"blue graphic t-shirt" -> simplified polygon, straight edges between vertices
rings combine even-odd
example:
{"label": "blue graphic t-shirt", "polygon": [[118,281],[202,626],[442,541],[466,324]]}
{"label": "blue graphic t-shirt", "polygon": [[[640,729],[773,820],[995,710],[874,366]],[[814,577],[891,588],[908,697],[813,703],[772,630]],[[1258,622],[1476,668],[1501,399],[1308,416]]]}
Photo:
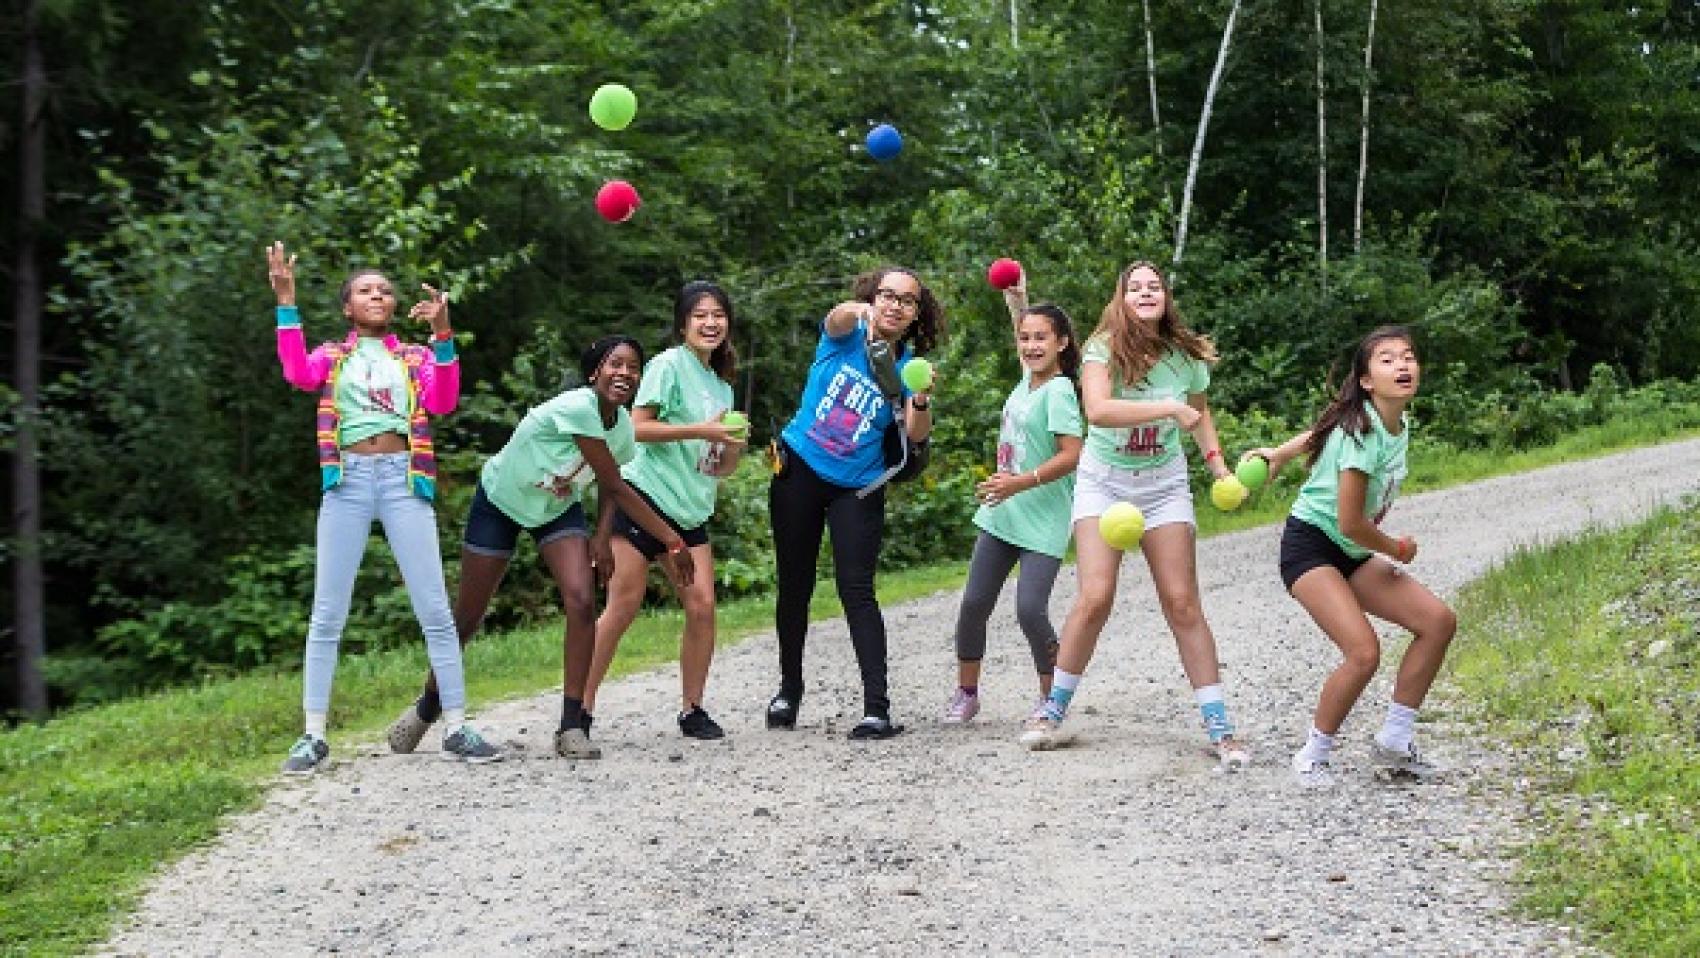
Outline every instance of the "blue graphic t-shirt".
{"label": "blue graphic t-shirt", "polygon": [[[838,338],[826,334],[824,324],[797,413],[782,432],[783,441],[823,479],[836,485],[857,488],[876,480],[885,468],[882,450],[882,435],[894,416],[870,371],[866,349],[867,327],[860,320],[855,328]],[[898,363],[899,371],[908,360],[907,350]]]}

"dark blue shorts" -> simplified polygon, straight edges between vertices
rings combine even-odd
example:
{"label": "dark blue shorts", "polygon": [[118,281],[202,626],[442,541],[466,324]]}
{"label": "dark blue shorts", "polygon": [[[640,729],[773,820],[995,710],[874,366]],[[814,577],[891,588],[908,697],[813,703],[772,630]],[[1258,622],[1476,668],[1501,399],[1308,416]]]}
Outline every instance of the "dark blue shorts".
{"label": "dark blue shorts", "polygon": [[[507,558],[513,554],[523,527],[490,501],[479,483],[467,518],[463,539],[463,549],[475,554]],[[538,547],[563,538],[572,537],[588,538],[589,531],[582,503],[575,502],[561,515],[538,527],[527,529]]]}

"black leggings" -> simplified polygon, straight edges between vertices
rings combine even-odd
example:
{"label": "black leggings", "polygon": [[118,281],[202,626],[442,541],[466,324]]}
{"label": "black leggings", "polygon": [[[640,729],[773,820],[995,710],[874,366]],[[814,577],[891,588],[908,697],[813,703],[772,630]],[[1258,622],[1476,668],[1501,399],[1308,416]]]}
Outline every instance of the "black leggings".
{"label": "black leggings", "polygon": [[817,559],[824,529],[830,527],[837,591],[847,621],[862,678],[865,714],[889,718],[886,628],[875,594],[874,576],[883,536],[885,488],[859,499],[856,490],[826,482],[798,456],[786,448],[784,469],[770,483],[769,502],[777,565],[776,630],[780,654],[781,692],[795,700],[803,693],[803,657],[810,603],[816,579]]}

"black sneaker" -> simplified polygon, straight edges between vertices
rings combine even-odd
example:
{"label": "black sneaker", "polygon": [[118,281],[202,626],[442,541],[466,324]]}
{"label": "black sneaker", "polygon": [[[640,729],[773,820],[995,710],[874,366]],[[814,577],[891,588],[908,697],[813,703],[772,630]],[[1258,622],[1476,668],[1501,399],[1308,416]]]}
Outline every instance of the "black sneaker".
{"label": "black sneaker", "polygon": [[850,739],[859,740],[889,739],[904,732],[904,726],[893,723],[888,717],[868,715],[858,722],[847,734]]}
{"label": "black sneaker", "polygon": [[594,717],[589,711],[581,711],[580,722],[579,724],[582,731],[588,736],[592,729],[594,722]]}
{"label": "black sneaker", "polygon": [[679,715],[677,721],[682,734],[687,737],[702,740],[716,740],[725,736],[721,726],[713,720],[705,710],[699,706],[694,706],[688,711]]}
{"label": "black sneaker", "polygon": [[795,729],[801,698],[782,691],[770,700],[766,713],[766,726],[770,729]]}

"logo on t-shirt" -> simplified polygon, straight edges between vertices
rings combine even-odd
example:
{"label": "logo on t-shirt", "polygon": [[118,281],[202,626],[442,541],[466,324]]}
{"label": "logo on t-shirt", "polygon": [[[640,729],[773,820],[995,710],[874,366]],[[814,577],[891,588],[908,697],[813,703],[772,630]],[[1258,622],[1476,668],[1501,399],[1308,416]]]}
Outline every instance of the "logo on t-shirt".
{"label": "logo on t-shirt", "polygon": [[1128,439],[1121,449],[1122,452],[1131,456],[1151,456],[1159,453],[1164,449],[1159,437],[1160,431],[1158,426],[1141,426],[1129,429]]}
{"label": "logo on t-shirt", "polygon": [[559,500],[574,499],[575,491],[590,484],[594,475],[586,471],[587,464],[582,458],[574,463],[544,477],[545,478],[534,485]]}
{"label": "logo on t-shirt", "polygon": [[853,453],[885,405],[885,401],[878,388],[869,377],[853,367],[843,365],[828,384],[814,411],[815,421],[806,431],[807,437],[823,451],[837,458],[845,458]]}

